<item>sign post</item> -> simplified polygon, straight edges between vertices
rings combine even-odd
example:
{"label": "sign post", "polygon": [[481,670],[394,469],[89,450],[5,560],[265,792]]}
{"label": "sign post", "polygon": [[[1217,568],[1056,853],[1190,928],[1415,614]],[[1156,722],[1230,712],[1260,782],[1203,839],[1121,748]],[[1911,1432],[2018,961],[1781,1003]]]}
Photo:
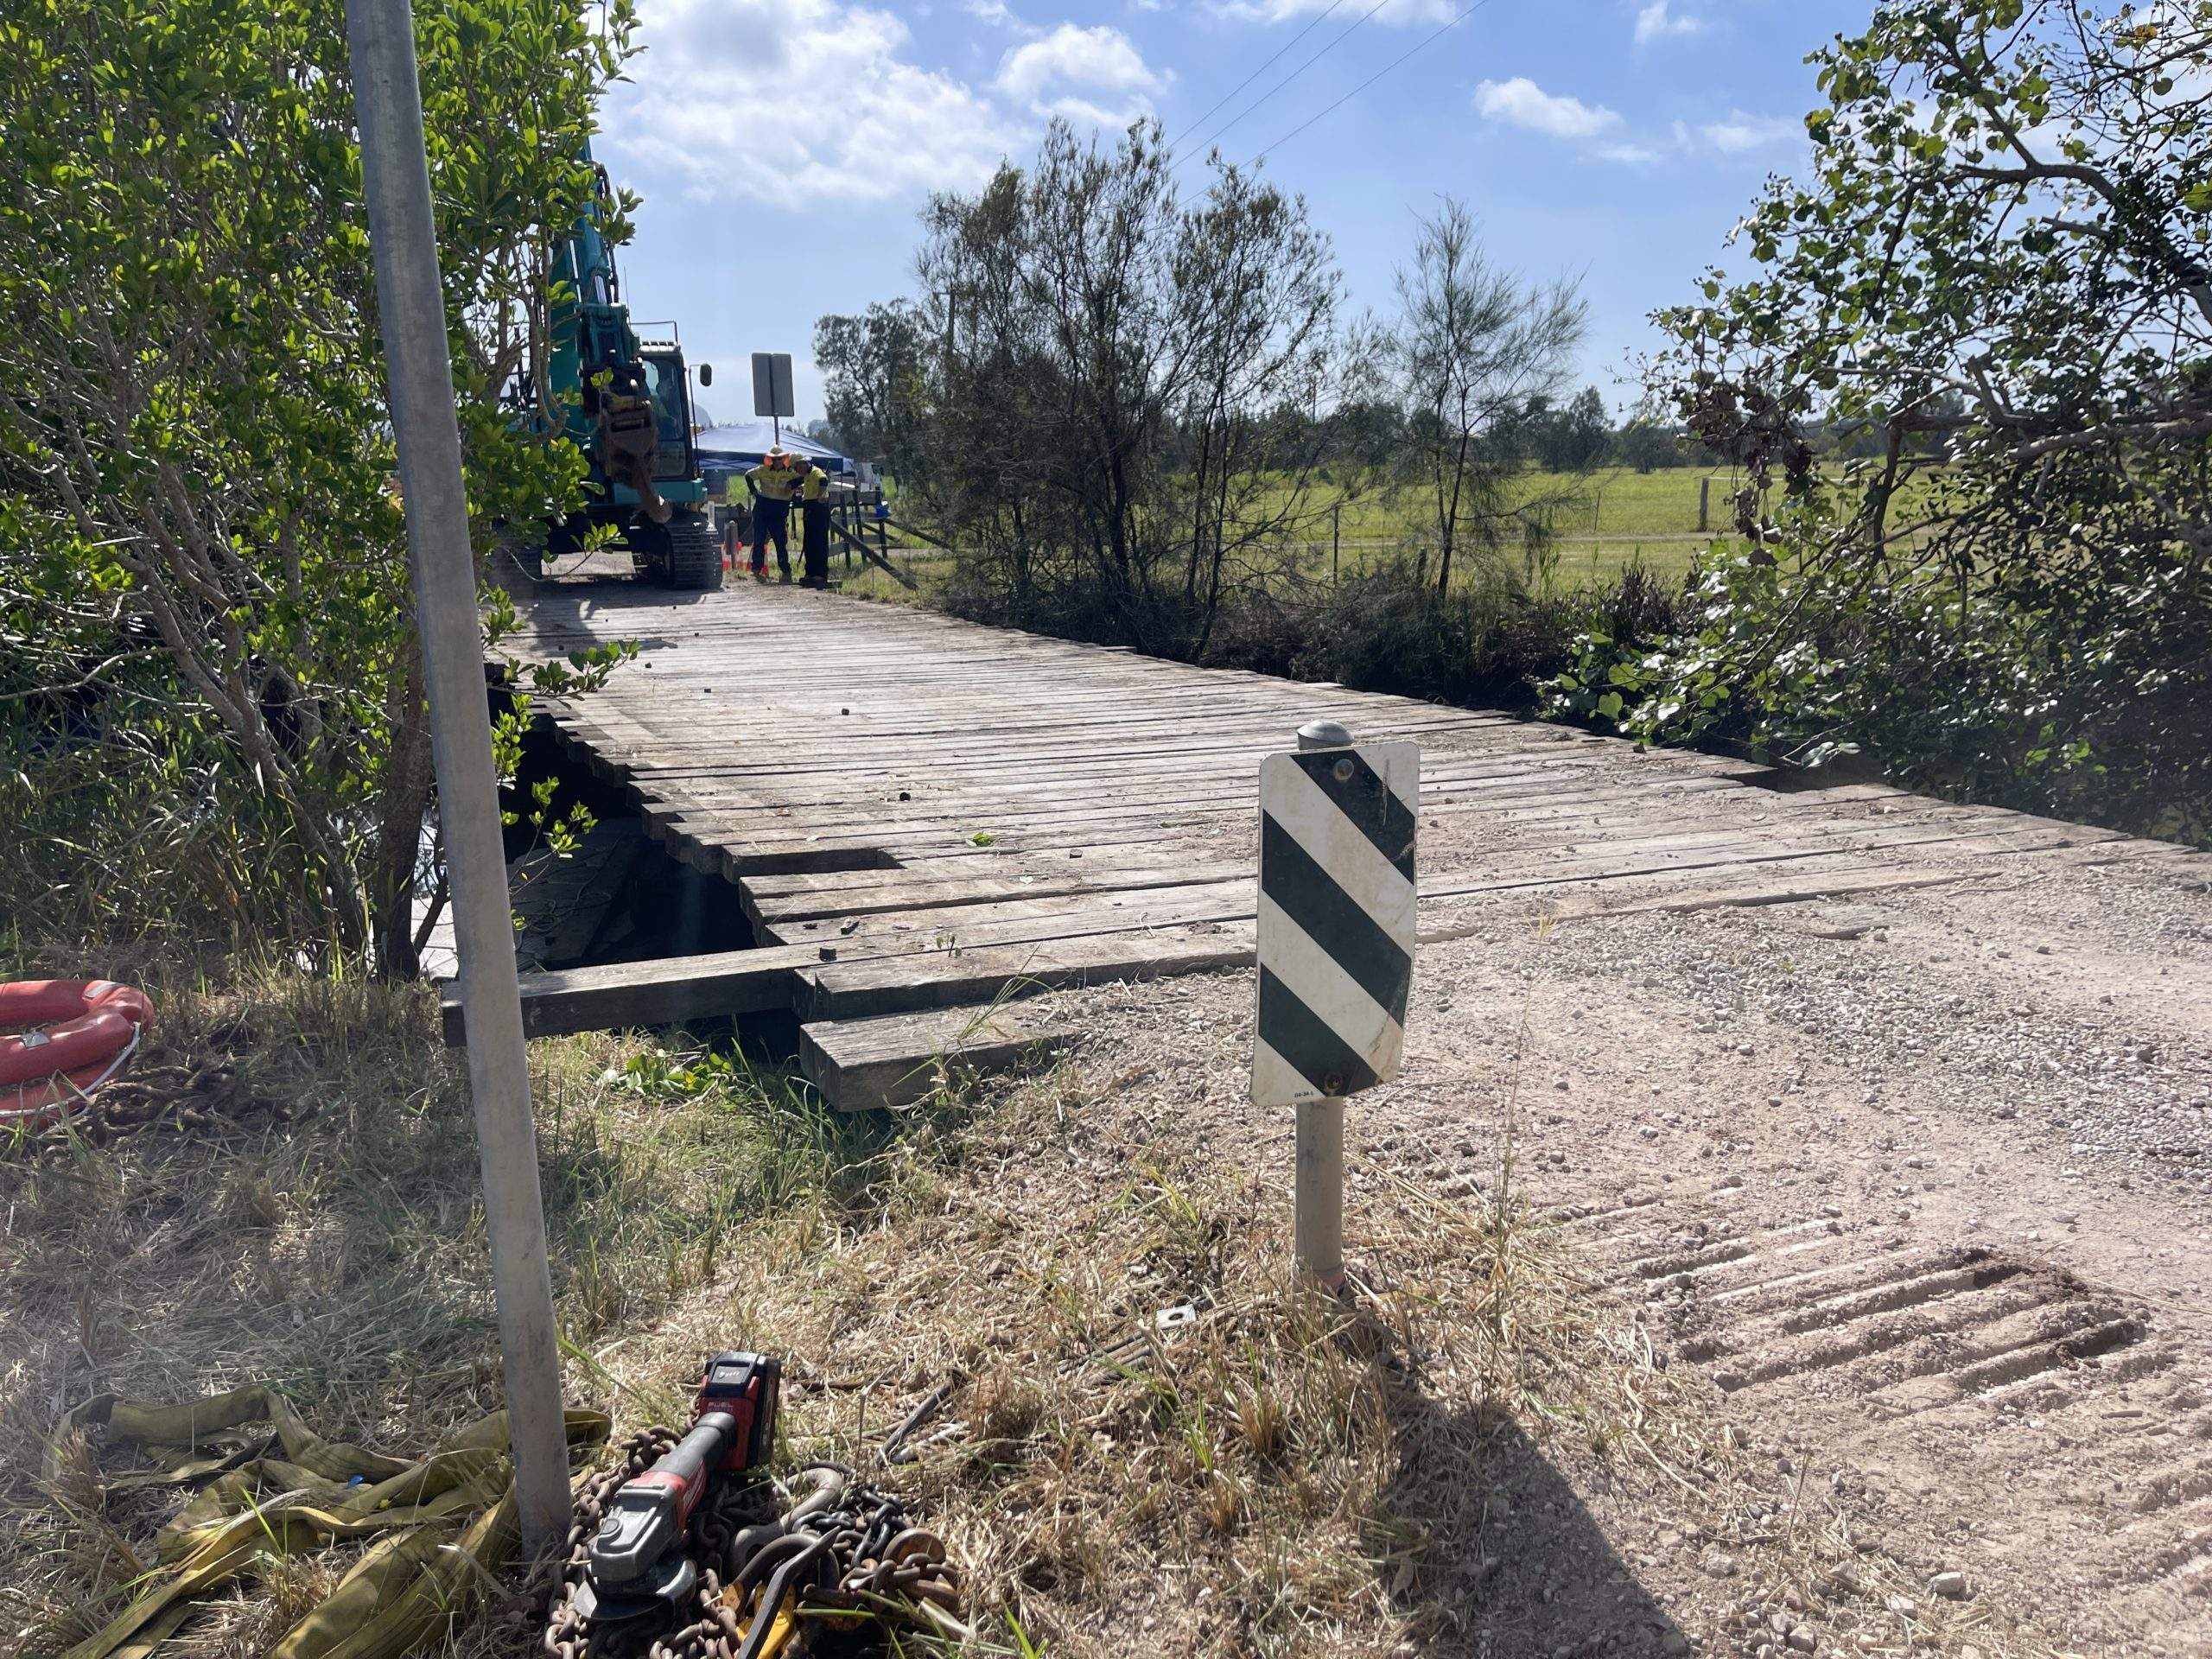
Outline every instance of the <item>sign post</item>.
{"label": "sign post", "polygon": [[1357,745],[1342,725],[1322,720],[1300,728],[1297,753],[1269,755],[1261,769],[1257,1013],[1251,1098],[1260,1108],[1294,1106],[1297,1114],[1294,1247],[1300,1267],[1331,1289],[1342,1285],[1343,1128],[1344,1097],[1396,1077],[1402,1052],[1416,926],[1415,845],[1420,753],[1411,741]]}
{"label": "sign post", "polygon": [[795,400],[791,356],[788,353],[753,353],[751,359],[753,381],[755,416],[772,416],[776,444],[780,445],[780,419],[795,416]]}
{"label": "sign post", "polygon": [[474,1107],[522,1541],[531,1556],[561,1546],[572,1518],[566,1436],[512,928],[484,677],[476,567],[469,537],[444,302],[438,268],[410,0],[348,0],[346,12],[371,239],[432,735],[440,821],[448,857]]}

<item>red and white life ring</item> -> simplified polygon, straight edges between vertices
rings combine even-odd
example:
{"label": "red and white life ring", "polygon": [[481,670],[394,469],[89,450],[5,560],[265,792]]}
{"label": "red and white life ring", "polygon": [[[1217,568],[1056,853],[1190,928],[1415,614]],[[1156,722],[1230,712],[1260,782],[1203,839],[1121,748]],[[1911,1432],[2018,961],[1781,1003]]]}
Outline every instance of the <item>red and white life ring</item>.
{"label": "red and white life ring", "polygon": [[148,998],[133,988],[106,981],[37,981],[0,984],[0,1128],[41,1128],[73,1111],[92,1091],[119,1072],[133,1053],[152,1012]]}

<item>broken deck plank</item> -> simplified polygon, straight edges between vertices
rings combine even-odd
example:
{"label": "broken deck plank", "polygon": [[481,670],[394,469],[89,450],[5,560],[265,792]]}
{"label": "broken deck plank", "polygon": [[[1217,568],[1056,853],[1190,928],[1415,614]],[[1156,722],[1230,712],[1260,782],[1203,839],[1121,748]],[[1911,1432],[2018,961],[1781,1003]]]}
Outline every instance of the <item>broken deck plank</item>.
{"label": "broken deck plank", "polygon": [[1055,938],[944,950],[918,951],[817,966],[799,976],[808,988],[798,1012],[807,1020],[840,1020],[976,1004],[1066,987],[1130,982],[1248,965],[1255,957],[1255,928],[1249,922],[1211,926]]}

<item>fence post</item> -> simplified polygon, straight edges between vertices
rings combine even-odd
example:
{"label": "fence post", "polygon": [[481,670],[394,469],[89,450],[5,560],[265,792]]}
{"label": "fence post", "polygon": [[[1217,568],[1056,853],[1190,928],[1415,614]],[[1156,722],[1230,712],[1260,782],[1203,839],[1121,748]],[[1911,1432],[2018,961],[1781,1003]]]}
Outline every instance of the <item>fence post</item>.
{"label": "fence post", "polygon": [[440,819],[448,861],[472,1098],[475,1115],[522,1545],[531,1557],[560,1546],[572,1519],[566,1435],[510,901],[495,787],[477,592],[428,169],[410,0],[347,0],[346,16],[365,189],[433,743]]}
{"label": "fence post", "polygon": [[1697,531],[1700,533],[1707,533],[1708,526],[1709,499],[1711,479],[1709,474],[1700,477],[1700,481]]}
{"label": "fence post", "polygon": [[1332,505],[1332,585],[1338,583],[1340,549],[1340,531],[1341,502]]}

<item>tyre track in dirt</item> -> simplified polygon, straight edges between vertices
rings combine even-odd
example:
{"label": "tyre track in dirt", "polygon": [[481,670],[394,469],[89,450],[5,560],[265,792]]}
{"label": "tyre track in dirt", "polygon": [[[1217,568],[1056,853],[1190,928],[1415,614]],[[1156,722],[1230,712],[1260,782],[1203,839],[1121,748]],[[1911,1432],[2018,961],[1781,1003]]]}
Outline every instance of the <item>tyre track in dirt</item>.
{"label": "tyre track in dirt", "polygon": [[[1739,1414],[1829,1463],[1827,1477],[1851,1485],[1853,1465],[1880,1469],[1903,1503],[1939,1508],[2032,1510],[2034,1548],[2052,1585],[2088,1605],[2094,1622],[2081,1633],[2199,1652],[2212,1594],[2212,1408],[2207,1408],[2203,1325],[2024,1255],[1978,1243],[1899,1243],[1884,1229],[1859,1226],[1841,1209],[1815,1220],[1746,1227],[1740,1223],[1741,1182],[1726,1181],[1693,1195],[1649,1188],[1558,1211],[1556,1220],[1624,1295],[1643,1299],[1679,1358],[1703,1368]],[[1957,1542],[1934,1554],[1902,1535],[1886,1541],[1906,1565],[1929,1574],[1964,1567],[1971,1582],[2008,1573],[2005,1554]],[[2020,1594],[2039,1594],[2022,1562]]]}

